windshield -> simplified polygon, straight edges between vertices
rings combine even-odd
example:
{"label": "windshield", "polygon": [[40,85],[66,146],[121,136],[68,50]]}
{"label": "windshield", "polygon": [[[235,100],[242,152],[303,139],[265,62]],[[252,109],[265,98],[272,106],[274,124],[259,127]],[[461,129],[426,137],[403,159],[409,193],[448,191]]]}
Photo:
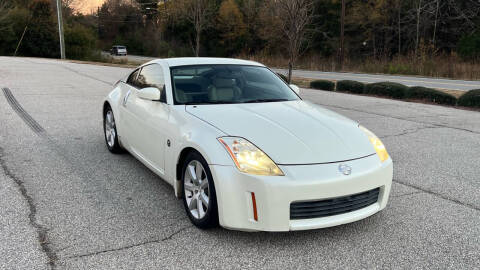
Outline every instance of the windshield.
{"label": "windshield", "polygon": [[188,66],[172,67],[171,71],[175,104],[216,104],[239,103],[271,102],[299,100],[299,97],[291,90],[287,84],[271,71],[264,67],[241,65],[199,65],[197,66]]}

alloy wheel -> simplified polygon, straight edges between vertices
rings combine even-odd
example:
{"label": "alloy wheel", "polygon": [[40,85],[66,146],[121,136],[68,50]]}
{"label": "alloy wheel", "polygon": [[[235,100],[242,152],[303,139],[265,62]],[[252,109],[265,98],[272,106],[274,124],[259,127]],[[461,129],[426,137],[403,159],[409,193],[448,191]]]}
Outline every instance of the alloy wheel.
{"label": "alloy wheel", "polygon": [[115,144],[116,134],[115,125],[115,121],[113,116],[113,112],[110,110],[106,113],[105,120],[105,132],[107,143],[110,148],[113,148]]}
{"label": "alloy wheel", "polygon": [[195,160],[191,160],[187,165],[184,174],[184,193],[187,205],[191,215],[196,219],[202,219],[206,214],[208,210],[209,206],[210,193],[209,192],[209,182],[206,172],[200,161]]}

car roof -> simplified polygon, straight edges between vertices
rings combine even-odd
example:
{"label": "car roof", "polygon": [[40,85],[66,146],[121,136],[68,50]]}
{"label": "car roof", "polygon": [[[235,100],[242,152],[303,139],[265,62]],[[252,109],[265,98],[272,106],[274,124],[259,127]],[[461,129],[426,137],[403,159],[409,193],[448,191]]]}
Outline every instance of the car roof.
{"label": "car roof", "polygon": [[224,64],[239,65],[246,65],[261,66],[265,66],[257,62],[247,60],[230,58],[224,58],[202,57],[182,57],[178,58],[169,58],[152,60],[144,65],[155,63],[165,63],[171,67],[177,66],[200,65]]}

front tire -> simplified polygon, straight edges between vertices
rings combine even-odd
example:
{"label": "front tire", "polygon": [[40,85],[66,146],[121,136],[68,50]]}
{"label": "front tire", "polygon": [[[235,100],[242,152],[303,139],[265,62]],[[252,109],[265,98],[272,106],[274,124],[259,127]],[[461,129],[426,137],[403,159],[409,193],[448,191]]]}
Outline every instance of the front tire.
{"label": "front tire", "polygon": [[212,176],[207,163],[203,157],[197,152],[190,152],[187,156],[182,168],[182,179],[183,201],[186,212],[189,218],[194,225],[199,228],[204,229],[210,228],[218,226],[218,210],[216,197],[216,193]]}
{"label": "front tire", "polygon": [[119,143],[118,139],[118,135],[116,127],[114,115],[112,110],[111,107],[107,107],[104,114],[104,132],[106,144],[109,151],[116,154],[121,153],[122,153],[122,148]]}

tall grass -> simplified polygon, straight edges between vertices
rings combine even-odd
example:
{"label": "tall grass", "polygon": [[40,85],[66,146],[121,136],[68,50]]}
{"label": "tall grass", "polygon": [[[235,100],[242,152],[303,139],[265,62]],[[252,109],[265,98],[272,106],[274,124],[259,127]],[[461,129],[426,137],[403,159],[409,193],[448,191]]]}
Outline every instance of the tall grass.
{"label": "tall grass", "polygon": [[[416,75],[432,77],[439,77],[456,79],[475,80],[480,80],[480,62],[470,61],[465,61],[455,54],[442,54],[440,55],[426,55],[420,56],[410,55],[406,56],[402,55],[391,58],[374,58],[372,57],[364,59],[346,59],[343,71],[350,72],[375,73],[407,75]],[[295,65],[295,69],[303,69],[325,71],[341,71],[334,57],[327,58],[317,55],[305,55],[299,59]],[[288,67],[288,59],[281,55],[256,54],[258,55],[239,55],[240,58],[248,59],[260,62],[273,67],[284,68]]]}

